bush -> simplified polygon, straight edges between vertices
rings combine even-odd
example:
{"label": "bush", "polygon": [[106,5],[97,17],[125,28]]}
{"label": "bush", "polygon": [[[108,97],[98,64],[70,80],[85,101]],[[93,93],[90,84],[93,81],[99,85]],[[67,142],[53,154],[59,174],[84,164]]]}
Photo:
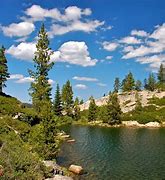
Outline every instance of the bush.
{"label": "bush", "polygon": [[0,105],[1,103],[0,108],[0,114],[5,115],[12,115],[12,116],[20,112],[21,110],[21,102],[16,99],[17,98],[10,97],[0,96]]}
{"label": "bush", "polygon": [[0,140],[3,144],[1,145],[0,158],[0,163],[4,169],[4,175],[0,178],[3,179],[23,179],[35,179],[33,180],[43,179],[46,173],[46,169],[44,165],[40,162],[39,158],[37,155],[30,152],[30,147],[25,144],[20,138],[14,131],[11,131],[7,134],[1,134],[1,136]]}
{"label": "bush", "polygon": [[155,97],[155,98],[150,99],[149,104],[155,104],[159,106],[165,106],[165,97],[164,97],[160,99]]}

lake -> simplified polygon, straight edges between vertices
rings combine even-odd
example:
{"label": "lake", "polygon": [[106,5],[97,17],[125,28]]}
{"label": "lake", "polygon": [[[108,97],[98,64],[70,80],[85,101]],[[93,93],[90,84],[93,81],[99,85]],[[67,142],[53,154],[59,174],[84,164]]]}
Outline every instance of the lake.
{"label": "lake", "polygon": [[67,167],[71,164],[76,164],[82,166],[87,173],[76,178],[78,179],[91,180],[145,180],[160,180],[165,179],[165,128],[154,129],[140,128],[113,128],[85,126],[72,125],[70,126],[66,126],[62,128],[66,133],[70,134],[72,138],[73,138],[77,141],[71,144],[65,142],[61,147],[61,151],[57,160],[59,164]]}

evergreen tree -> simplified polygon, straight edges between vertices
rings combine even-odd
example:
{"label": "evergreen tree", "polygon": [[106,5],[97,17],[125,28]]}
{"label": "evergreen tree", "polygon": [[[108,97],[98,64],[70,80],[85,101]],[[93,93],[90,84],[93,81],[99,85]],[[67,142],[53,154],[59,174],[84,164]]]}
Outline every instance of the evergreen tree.
{"label": "evergreen tree", "polygon": [[163,64],[161,64],[158,72],[158,80],[161,85],[163,82],[165,82],[165,67],[163,67]]}
{"label": "evergreen tree", "polygon": [[68,80],[64,86],[63,85],[62,92],[62,101],[64,110],[68,116],[72,116],[73,114],[73,101],[74,103],[73,98],[73,92],[71,84],[69,80]]}
{"label": "evergreen tree", "polygon": [[79,105],[80,105],[78,97],[77,96],[74,102],[74,118],[76,121],[80,119],[80,109]]}
{"label": "evergreen tree", "polygon": [[80,102],[80,105],[84,103],[83,98]]}
{"label": "evergreen tree", "polygon": [[136,103],[135,108],[135,112],[139,112],[142,111],[142,106],[141,99],[138,93],[139,92],[136,92],[135,97]]}
{"label": "evergreen tree", "polygon": [[122,83],[122,88],[123,92],[130,91],[134,90],[135,86],[135,81],[132,73],[130,71],[127,76],[125,78]]}
{"label": "evergreen tree", "polygon": [[95,121],[97,118],[97,106],[95,102],[95,100],[91,95],[90,100],[89,108],[88,117],[88,121]]}
{"label": "evergreen tree", "polygon": [[116,124],[120,124],[121,122],[121,114],[122,114],[118,98],[117,93],[113,93],[109,94],[109,96],[107,104],[107,113],[108,123],[112,125]]}
{"label": "evergreen tree", "polygon": [[54,111],[55,115],[60,116],[62,115],[62,104],[60,91],[59,84],[57,84],[55,97],[54,102]]}
{"label": "evergreen tree", "polygon": [[104,123],[108,123],[108,112],[107,105],[102,105],[104,106],[99,107],[98,118],[100,120]]}
{"label": "evergreen tree", "polygon": [[144,80],[144,89],[146,89],[147,91],[148,87],[148,83],[146,77]]}
{"label": "evergreen tree", "polygon": [[34,80],[35,81],[31,83],[30,94],[32,97],[32,102],[35,109],[39,116],[42,120],[41,125],[43,128],[44,139],[41,140],[44,145],[43,152],[44,150],[45,158],[48,159],[56,156],[57,150],[57,146],[55,138],[56,134],[56,124],[53,116],[51,98],[50,99],[51,93],[51,86],[48,81],[49,80],[48,75],[49,70],[51,69],[53,65],[54,64],[50,62],[50,57],[52,53],[51,49],[47,46],[49,46],[49,42],[47,34],[45,30],[44,24],[43,24],[39,32],[38,39],[36,46],[36,50],[34,59],[33,60],[35,64],[34,67],[35,67],[35,71],[28,70],[30,75]]}
{"label": "evergreen tree", "polygon": [[147,90],[152,91],[154,91],[156,88],[156,82],[155,77],[153,73],[150,73],[149,76],[147,83]]}
{"label": "evergreen tree", "polygon": [[141,91],[142,85],[141,81],[139,80],[137,80],[135,84],[135,90],[140,91]]}
{"label": "evergreen tree", "polygon": [[9,76],[7,64],[7,60],[5,56],[5,48],[2,46],[0,49],[0,93],[2,93],[2,88],[5,87],[6,87],[5,81],[6,83],[7,79],[7,78],[9,78]]}
{"label": "evergreen tree", "polygon": [[116,79],[115,77],[114,88],[114,92],[118,93],[120,88],[120,81],[118,77]]}

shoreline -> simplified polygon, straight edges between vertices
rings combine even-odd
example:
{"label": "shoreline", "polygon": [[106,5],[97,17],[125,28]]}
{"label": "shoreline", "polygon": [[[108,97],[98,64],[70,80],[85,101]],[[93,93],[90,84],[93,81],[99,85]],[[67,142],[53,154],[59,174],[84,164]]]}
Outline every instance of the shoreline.
{"label": "shoreline", "polygon": [[116,128],[123,127],[138,128],[165,128],[165,122],[160,123],[151,121],[152,122],[149,122],[145,124],[141,124],[136,121],[122,121],[122,123],[118,125],[109,125],[108,123],[104,123],[101,121],[94,121],[92,122],[74,122],[73,125],[82,125],[97,126],[101,127]]}

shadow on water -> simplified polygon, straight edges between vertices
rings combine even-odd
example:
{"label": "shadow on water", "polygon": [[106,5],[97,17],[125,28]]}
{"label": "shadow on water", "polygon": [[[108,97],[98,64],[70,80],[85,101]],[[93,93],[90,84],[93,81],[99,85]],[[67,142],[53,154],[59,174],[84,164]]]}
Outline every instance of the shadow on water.
{"label": "shadow on water", "polygon": [[77,179],[94,180],[113,180],[128,179],[135,180],[144,179],[142,180],[148,179],[152,180],[164,178],[165,160],[165,155],[164,151],[165,147],[165,129],[156,129],[134,128],[110,128],[100,127],[82,126],[75,125],[71,126],[66,126],[62,128],[66,133],[70,134],[72,138],[76,139],[76,142],[72,144],[64,143],[61,148],[61,151],[57,160],[59,164],[67,167],[71,164],[75,164],[83,166],[83,167],[87,173],[83,175],[75,178]]}

